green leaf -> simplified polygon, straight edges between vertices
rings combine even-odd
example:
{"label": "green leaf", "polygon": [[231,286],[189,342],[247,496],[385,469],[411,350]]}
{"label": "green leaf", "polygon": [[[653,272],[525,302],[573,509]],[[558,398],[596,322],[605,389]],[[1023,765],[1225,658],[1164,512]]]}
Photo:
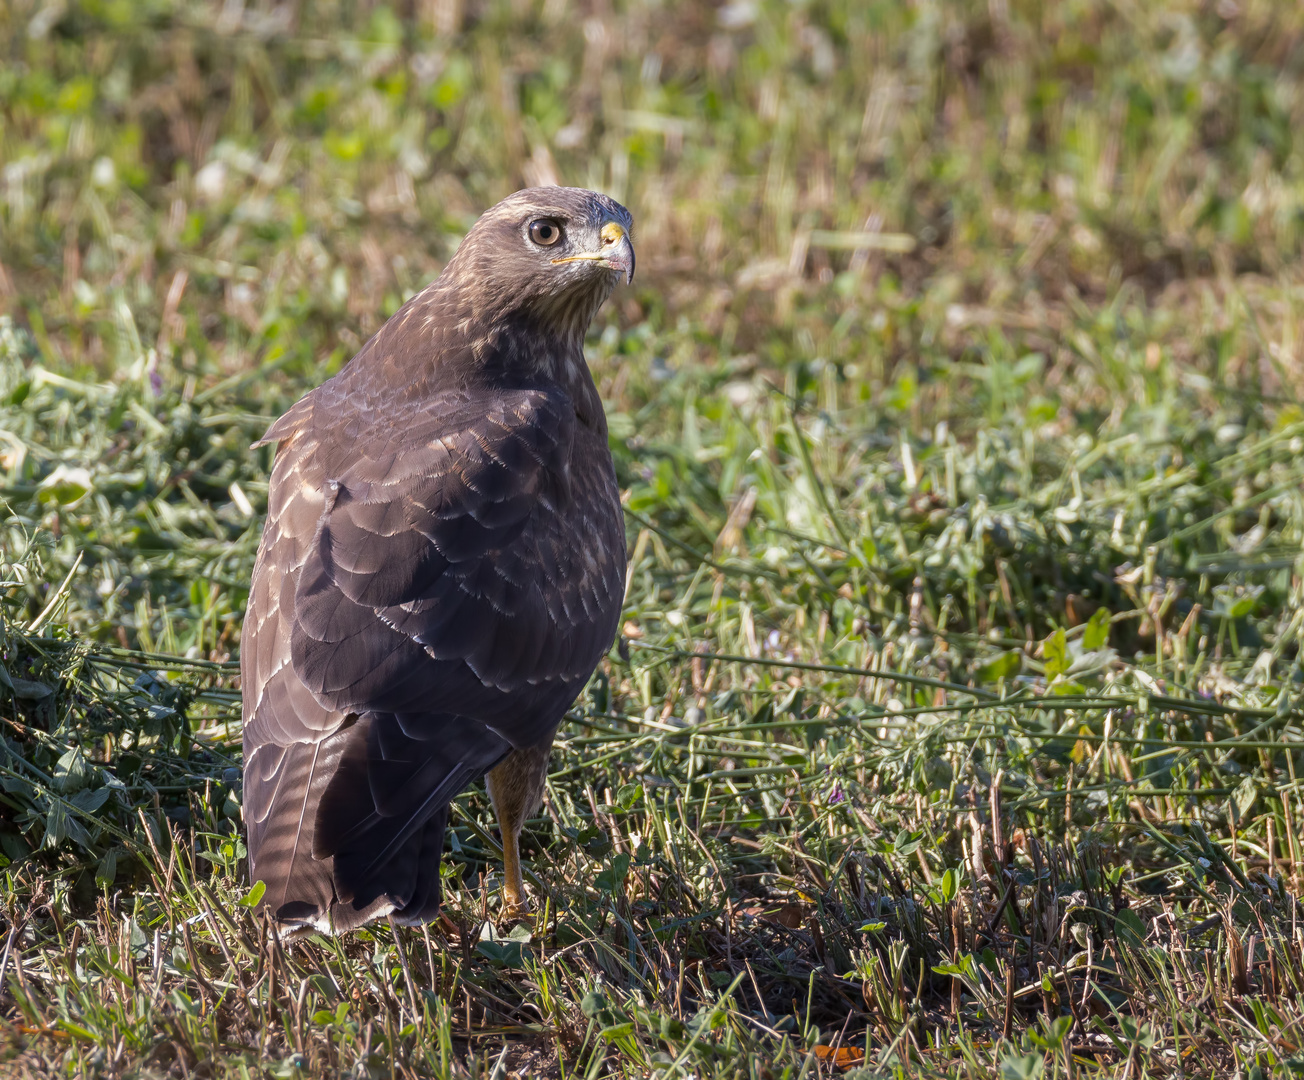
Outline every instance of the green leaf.
{"label": "green leaf", "polygon": [[531,932],[523,925],[515,926],[506,939],[502,937],[491,922],[486,921],[482,926],[480,940],[477,944],[477,951],[497,967],[508,968],[520,968],[524,966],[524,959],[529,953],[525,946],[531,939]]}
{"label": "green leaf", "polygon": [[497,967],[517,969],[523,967],[526,952],[522,945],[519,941],[479,941],[477,945],[477,951]]}
{"label": "green leaf", "polygon": [[905,411],[914,403],[918,395],[918,382],[912,372],[903,372],[898,377],[892,388],[885,396],[885,404],[890,408],[898,412]]}
{"label": "green leaf", "polygon": [[1108,609],[1102,606],[1095,611],[1087,622],[1082,639],[1082,647],[1085,652],[1091,652],[1105,647],[1108,641],[1111,619],[1111,614]]}
{"label": "green leaf", "polygon": [[913,854],[920,847],[924,834],[922,830],[911,831],[903,829],[896,836],[893,847],[896,854],[903,857]]}
{"label": "green leaf", "polygon": [[1057,629],[1043,641],[1043,654],[1045,661],[1045,675],[1048,681],[1068,670],[1069,663],[1066,636],[1062,627]]}
{"label": "green leaf", "polygon": [[575,834],[575,839],[578,845],[591,857],[596,859],[601,858],[612,850],[613,844],[605,831],[595,826],[589,826]]}
{"label": "green leaf", "polygon": [[1127,1043],[1137,1045],[1146,1050],[1152,1049],[1156,1044],[1158,1040],[1155,1030],[1151,1025],[1142,1023],[1131,1017],[1119,1015],[1120,1034]]}
{"label": "green leaf", "polygon": [[602,1029],[599,1034],[605,1041],[611,1041],[633,1033],[635,1025],[631,1022],[626,1022]]}
{"label": "green leaf", "polygon": [[1056,1051],[1060,1049],[1071,1028],[1073,1021],[1072,1017],[1062,1016],[1051,1021],[1043,1015],[1040,1019],[1043,1027],[1042,1035],[1030,1030],[1028,1034],[1031,1041],[1037,1046],[1049,1051]]}
{"label": "green leaf", "polygon": [[14,696],[20,700],[31,701],[41,701],[51,696],[54,691],[50,686],[42,682],[14,677],[6,680],[9,686],[13,690]]}
{"label": "green leaf", "polygon": [[955,868],[951,868],[945,871],[941,884],[941,893],[944,901],[949,902],[954,900],[958,894],[961,882],[961,872]]}
{"label": "green leaf", "polygon": [[96,813],[108,799],[112,792],[107,785],[93,789],[85,788],[75,793],[69,798],[69,802],[88,815]]}
{"label": "green leaf", "polygon": [[978,682],[989,683],[1016,676],[1021,671],[1023,654],[1018,650],[1011,650],[1000,654],[980,667],[975,672],[975,677]]}
{"label": "green leaf", "polygon": [[70,1021],[61,1019],[56,1022],[58,1027],[72,1036],[86,1042],[97,1043],[101,1041],[100,1038],[86,1028]]}
{"label": "green leaf", "polygon": [[600,872],[594,882],[594,886],[600,891],[614,894],[622,887],[629,870],[631,860],[631,856],[625,852],[615,856],[609,865]]}
{"label": "green leaf", "polygon": [[198,1015],[199,1010],[194,1001],[188,994],[178,988],[171,991],[169,995],[177,1010],[187,1016],[194,1017]]}
{"label": "green leaf", "polygon": [[80,747],[73,747],[62,755],[58,760],[53,771],[55,789],[62,794],[70,794],[78,791],[88,784],[92,771],[86,760]]}
{"label": "green leaf", "polygon": [[266,890],[265,882],[261,880],[255,882],[248,891],[238,902],[242,906],[252,909],[260,902]]}
{"label": "green leaf", "polygon": [[1124,909],[1117,914],[1115,921],[1115,933],[1120,943],[1127,947],[1139,947],[1144,944],[1146,935],[1145,925],[1137,914],[1130,909]]}
{"label": "green leaf", "polygon": [[1247,775],[1236,788],[1232,796],[1232,802],[1236,815],[1236,825],[1246,821],[1258,797],[1258,788],[1253,775]]}
{"label": "green leaf", "polygon": [[85,468],[60,465],[40,484],[37,494],[38,501],[45,503],[52,503],[62,506],[69,506],[78,502],[94,487],[90,472]]}
{"label": "green leaf", "polygon": [[101,888],[111,888],[116,879],[117,865],[117,849],[110,849],[101,859],[96,869],[95,878],[96,884]]}
{"label": "green leaf", "polygon": [[366,32],[365,39],[371,42],[388,45],[398,45],[402,43],[404,35],[404,28],[402,22],[389,7],[381,5],[373,10]]}
{"label": "green leaf", "polygon": [[1036,1054],[1005,1057],[1001,1060],[1000,1067],[1001,1080],[1040,1080],[1044,1073],[1044,1059],[1042,1055]]}
{"label": "green leaf", "polygon": [[352,161],[361,157],[365,148],[365,144],[361,133],[355,131],[346,133],[332,131],[327,133],[322,140],[323,148],[332,156],[342,161]]}
{"label": "green leaf", "polygon": [[1215,596],[1214,613],[1234,619],[1244,618],[1252,613],[1264,591],[1264,586],[1240,586],[1229,584],[1222,584],[1214,587],[1213,591]]}

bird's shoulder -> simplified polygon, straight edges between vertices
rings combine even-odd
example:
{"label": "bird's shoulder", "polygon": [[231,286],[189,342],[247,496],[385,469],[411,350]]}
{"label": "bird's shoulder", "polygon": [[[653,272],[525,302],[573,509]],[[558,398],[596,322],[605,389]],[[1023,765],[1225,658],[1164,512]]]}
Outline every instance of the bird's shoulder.
{"label": "bird's shoulder", "polygon": [[521,467],[561,465],[558,455],[570,449],[576,424],[576,410],[570,395],[560,385],[544,383],[510,386],[462,386],[437,390],[418,385],[395,387],[389,394],[357,393],[331,379],[306,395],[270,427],[259,444],[278,443],[286,465],[301,473],[305,468],[327,481],[349,477],[379,479],[378,466],[392,483],[435,465],[450,467],[461,459],[494,457],[496,448],[510,445],[518,448]]}

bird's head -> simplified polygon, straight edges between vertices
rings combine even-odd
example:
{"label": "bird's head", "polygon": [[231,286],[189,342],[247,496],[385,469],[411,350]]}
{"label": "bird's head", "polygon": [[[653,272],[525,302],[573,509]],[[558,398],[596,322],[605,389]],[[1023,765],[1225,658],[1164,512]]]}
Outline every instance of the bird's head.
{"label": "bird's head", "polygon": [[583,332],[619,278],[632,282],[636,260],[631,240],[632,217],[624,207],[607,196],[586,189],[551,187],[520,190],[485,212],[464,239],[443,275],[468,286],[490,307],[525,311],[565,332]]}

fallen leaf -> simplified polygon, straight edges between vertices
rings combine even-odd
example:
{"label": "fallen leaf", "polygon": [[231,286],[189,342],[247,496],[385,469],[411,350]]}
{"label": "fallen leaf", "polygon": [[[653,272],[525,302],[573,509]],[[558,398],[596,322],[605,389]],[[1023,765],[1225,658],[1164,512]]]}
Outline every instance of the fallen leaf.
{"label": "fallen leaf", "polygon": [[806,914],[805,908],[798,904],[750,904],[737,909],[738,914],[747,918],[758,919],[783,926],[789,929],[796,929],[801,926]]}
{"label": "fallen leaf", "polygon": [[814,1048],[815,1057],[822,1063],[830,1064],[843,1071],[862,1065],[865,1059],[865,1054],[862,1049],[856,1048],[840,1047],[836,1049],[830,1046],[821,1044]]}

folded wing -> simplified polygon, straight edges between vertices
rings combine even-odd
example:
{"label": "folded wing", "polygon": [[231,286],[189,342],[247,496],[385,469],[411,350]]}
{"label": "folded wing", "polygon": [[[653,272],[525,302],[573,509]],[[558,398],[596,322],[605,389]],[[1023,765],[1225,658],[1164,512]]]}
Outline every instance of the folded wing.
{"label": "folded wing", "polygon": [[[437,862],[447,802],[512,748],[546,740],[613,638],[623,585],[623,536],[610,461],[560,390],[521,389],[479,394],[454,392],[392,408],[382,424],[338,410],[328,383],[274,426],[268,437],[283,440],[274,472],[263,550],[256,568],[245,631],[246,805],[254,874],[268,883],[268,901],[285,917],[317,921],[329,906],[337,929],[387,906],[415,919],[432,914],[438,902],[437,864],[431,879],[429,852]],[[366,432],[341,447],[339,431]]]}

